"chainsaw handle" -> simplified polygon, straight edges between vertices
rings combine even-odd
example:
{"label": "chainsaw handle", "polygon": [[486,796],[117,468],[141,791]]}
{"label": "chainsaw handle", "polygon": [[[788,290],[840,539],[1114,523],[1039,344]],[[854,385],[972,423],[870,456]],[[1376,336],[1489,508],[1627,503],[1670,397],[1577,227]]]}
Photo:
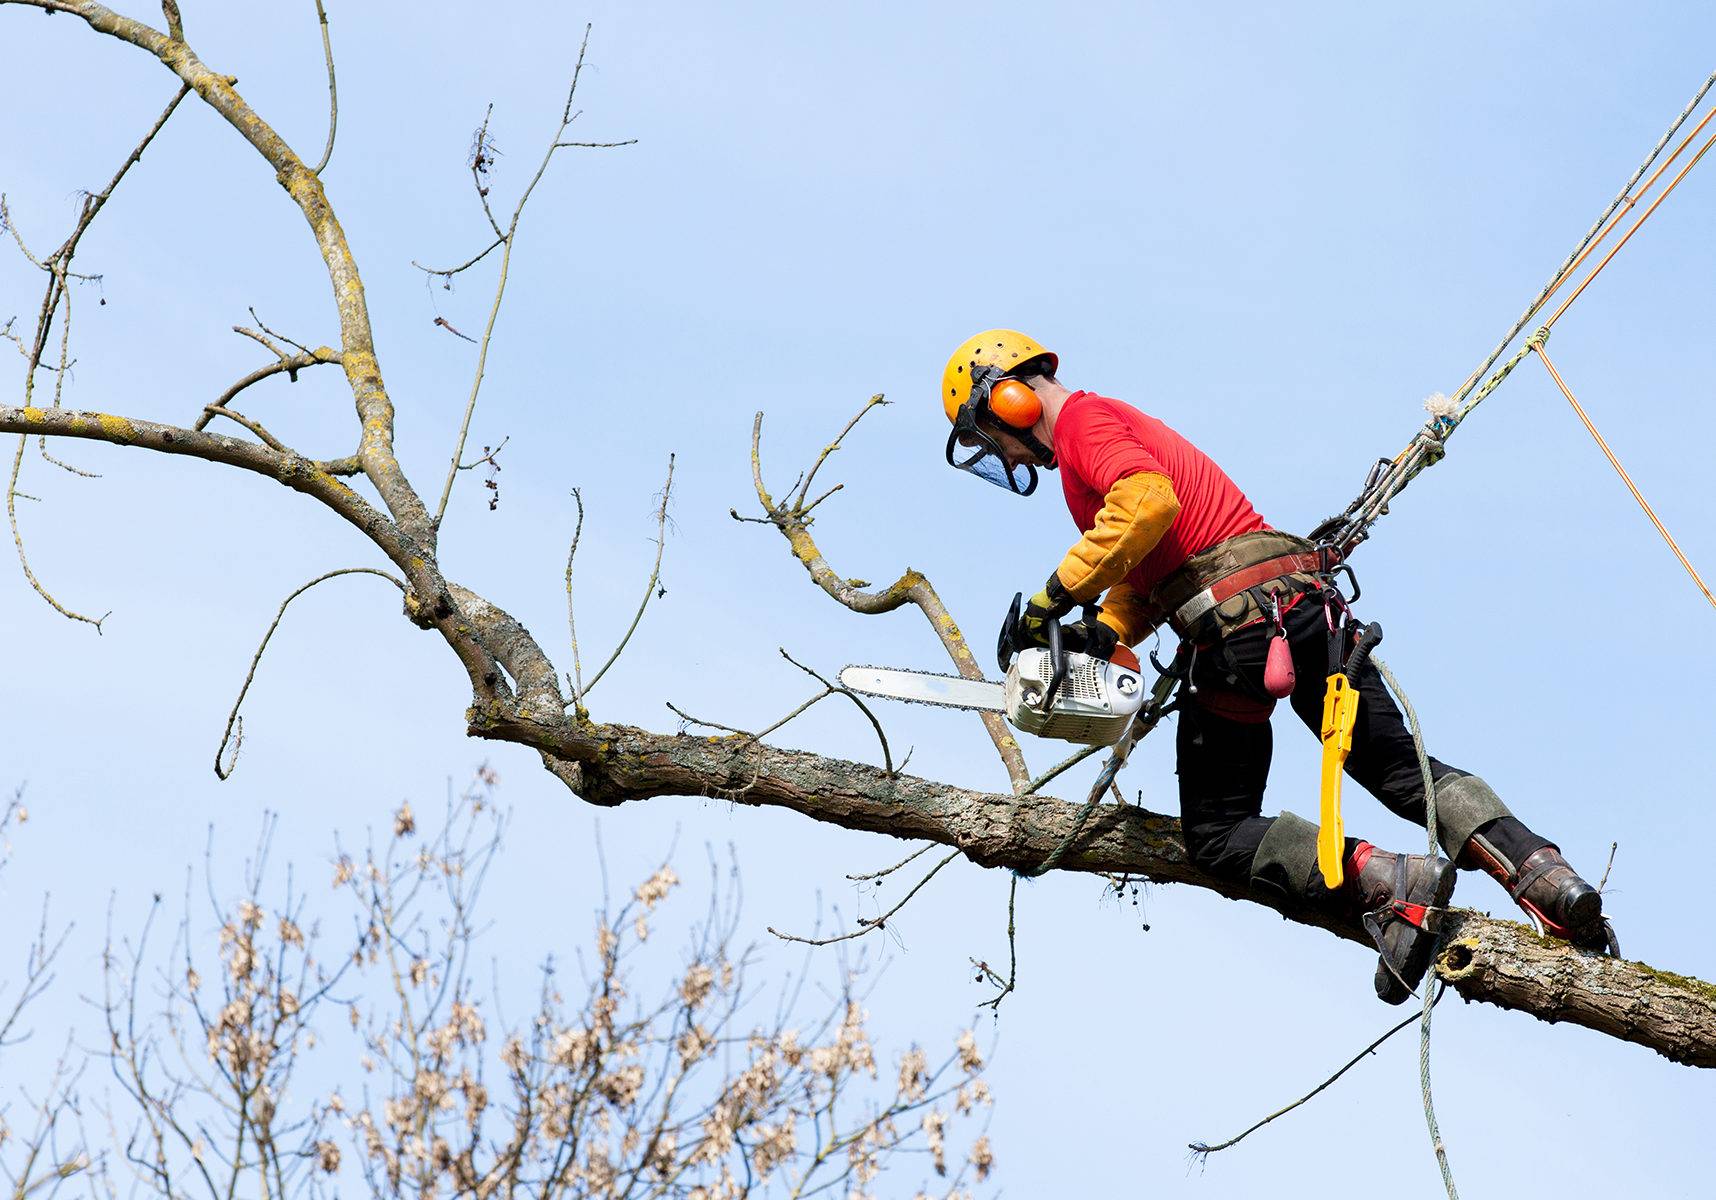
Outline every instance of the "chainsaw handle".
{"label": "chainsaw handle", "polygon": [[998,638],[997,655],[999,669],[1004,674],[1008,671],[1015,648],[1015,632],[1023,602],[1022,591],[1016,593],[1008,609]]}
{"label": "chainsaw handle", "polygon": [[1052,711],[1053,701],[1067,673],[1067,663],[1061,627],[1059,621],[1050,621],[1047,625],[1048,652],[1050,657],[1051,675],[1043,700],[1042,711],[1046,714]]}

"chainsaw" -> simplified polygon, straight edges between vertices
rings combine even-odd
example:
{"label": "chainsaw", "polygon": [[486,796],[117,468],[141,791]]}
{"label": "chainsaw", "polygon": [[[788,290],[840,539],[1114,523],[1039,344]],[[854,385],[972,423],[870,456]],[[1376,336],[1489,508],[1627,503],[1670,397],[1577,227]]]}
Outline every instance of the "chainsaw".
{"label": "chainsaw", "polygon": [[[1061,625],[1051,620],[1046,627],[1047,646],[1021,645],[1016,632],[1023,594],[1015,596],[1001,630],[996,656],[1004,677],[1001,682],[901,669],[847,665],[838,678],[847,689],[867,695],[951,708],[1000,713],[1015,728],[1040,737],[1098,746],[1114,745],[1149,697],[1137,656],[1125,646],[1117,646],[1112,659],[1105,659],[1068,647]],[[1094,620],[1093,606],[1084,615]]]}

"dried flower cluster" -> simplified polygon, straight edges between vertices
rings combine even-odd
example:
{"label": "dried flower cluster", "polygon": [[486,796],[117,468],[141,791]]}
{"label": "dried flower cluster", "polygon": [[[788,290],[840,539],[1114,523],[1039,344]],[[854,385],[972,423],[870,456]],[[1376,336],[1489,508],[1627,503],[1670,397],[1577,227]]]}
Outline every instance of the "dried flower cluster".
{"label": "dried flower cluster", "polygon": [[[384,843],[334,858],[334,893],[354,906],[355,943],[329,946],[296,894],[277,907],[263,902],[266,843],[247,873],[244,894],[220,922],[213,962],[200,962],[189,922],[181,926],[168,1002],[152,1022],[137,1010],[150,974],[144,941],[113,959],[106,1002],[114,1065],[136,1108],[124,1153],[142,1182],[164,1197],[194,1189],[279,1199],[355,1186],[383,1197],[639,1197],[727,1200],[753,1195],[874,1197],[893,1156],[904,1147],[928,1154],[909,1160],[949,1200],[988,1178],[995,1159],[979,1127],[962,1157],[950,1150],[956,1123],[983,1124],[990,1101],[980,1049],[968,1030],[936,1060],[918,1046],[903,1052],[885,1075],[851,976],[834,1004],[808,1019],[747,983],[750,953],[735,951],[734,888],[721,886],[701,921],[677,919],[678,875],[664,864],[596,922],[588,967],[569,999],[559,971],[545,967],[535,1005],[520,1025],[503,1027],[466,968],[478,940],[474,903],[499,849],[505,818],[492,804],[493,773],[485,770],[434,830],[402,804]],[[689,931],[673,972],[642,989],[643,949],[654,922]],[[316,1079],[346,1067],[343,1086],[306,1100],[303,1065],[318,1046]]]}

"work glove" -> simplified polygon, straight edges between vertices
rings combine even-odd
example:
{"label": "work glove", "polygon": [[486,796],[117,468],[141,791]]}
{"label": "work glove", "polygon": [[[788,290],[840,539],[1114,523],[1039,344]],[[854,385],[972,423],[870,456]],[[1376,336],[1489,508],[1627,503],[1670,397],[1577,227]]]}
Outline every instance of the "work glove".
{"label": "work glove", "polygon": [[1068,650],[1082,653],[1104,660],[1112,660],[1119,642],[1119,635],[1113,628],[1093,617],[1062,627],[1063,645]]}
{"label": "work glove", "polygon": [[1048,626],[1071,611],[1077,603],[1060,582],[1058,574],[1051,574],[1044,588],[1030,598],[1021,613],[1014,631],[1014,639],[1017,646],[1046,646],[1048,642]]}

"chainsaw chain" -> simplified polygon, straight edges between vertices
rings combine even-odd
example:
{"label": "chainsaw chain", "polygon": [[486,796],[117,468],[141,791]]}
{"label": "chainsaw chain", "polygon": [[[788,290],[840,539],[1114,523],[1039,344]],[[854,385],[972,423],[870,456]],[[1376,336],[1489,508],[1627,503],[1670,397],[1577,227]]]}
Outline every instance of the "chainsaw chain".
{"label": "chainsaw chain", "polygon": [[[961,675],[871,664],[851,663],[842,668],[842,672],[849,669],[901,672],[908,672],[915,676],[967,683],[985,683],[1000,686],[1005,686],[987,678],[969,679]],[[872,699],[883,699],[898,703],[904,703],[966,713],[994,713],[989,709],[981,709],[927,699],[903,697],[862,692],[843,683],[840,687]]]}

